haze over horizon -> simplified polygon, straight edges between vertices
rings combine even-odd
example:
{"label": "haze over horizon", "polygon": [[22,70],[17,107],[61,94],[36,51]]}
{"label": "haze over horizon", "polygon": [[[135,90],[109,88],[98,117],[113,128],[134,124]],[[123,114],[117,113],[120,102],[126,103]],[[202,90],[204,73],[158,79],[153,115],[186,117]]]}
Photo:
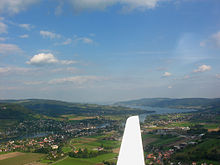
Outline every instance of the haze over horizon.
{"label": "haze over horizon", "polygon": [[0,99],[44,98],[78,102],[111,102],[142,98],[168,97],[175,98],[203,97],[214,98],[220,97],[220,22],[219,18],[220,12],[220,4],[219,0],[208,1],[204,0],[181,0],[177,1],[167,0],[138,0],[134,1],[128,0],[53,0],[15,0],[0,0]]}

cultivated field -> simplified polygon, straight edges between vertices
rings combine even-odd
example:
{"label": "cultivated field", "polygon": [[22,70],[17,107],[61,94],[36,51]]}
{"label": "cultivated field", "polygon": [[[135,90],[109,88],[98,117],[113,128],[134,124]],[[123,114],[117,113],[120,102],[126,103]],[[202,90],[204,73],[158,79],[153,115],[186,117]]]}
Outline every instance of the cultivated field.
{"label": "cultivated field", "polygon": [[41,165],[36,161],[39,161],[41,157],[45,156],[43,154],[29,153],[25,153],[13,152],[15,153],[11,153],[0,155],[0,165],[25,165],[23,164],[28,165]]}

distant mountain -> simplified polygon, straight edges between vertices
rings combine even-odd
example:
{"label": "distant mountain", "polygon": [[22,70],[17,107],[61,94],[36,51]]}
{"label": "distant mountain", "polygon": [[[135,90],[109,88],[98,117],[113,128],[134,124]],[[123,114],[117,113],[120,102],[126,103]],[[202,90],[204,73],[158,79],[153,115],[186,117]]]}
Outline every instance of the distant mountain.
{"label": "distant mountain", "polygon": [[162,98],[144,98],[142,99],[134,100],[119,102],[115,103],[115,105],[126,106],[130,105],[133,106],[143,106],[158,107],[162,107],[177,108],[196,109],[200,109],[220,108],[220,98],[209,99],[207,98],[184,98],[180,99]]}

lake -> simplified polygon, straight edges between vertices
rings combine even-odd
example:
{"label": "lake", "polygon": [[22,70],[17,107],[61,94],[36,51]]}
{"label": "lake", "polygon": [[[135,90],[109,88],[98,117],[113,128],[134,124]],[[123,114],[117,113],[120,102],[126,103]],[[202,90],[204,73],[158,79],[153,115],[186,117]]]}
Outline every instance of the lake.
{"label": "lake", "polygon": [[135,108],[151,111],[156,111],[152,113],[147,113],[139,115],[139,118],[140,122],[144,122],[144,121],[146,117],[146,116],[154,114],[165,114],[180,113],[194,112],[197,110],[189,109],[183,109],[167,108],[152,107],[144,106],[130,106],[128,107]]}

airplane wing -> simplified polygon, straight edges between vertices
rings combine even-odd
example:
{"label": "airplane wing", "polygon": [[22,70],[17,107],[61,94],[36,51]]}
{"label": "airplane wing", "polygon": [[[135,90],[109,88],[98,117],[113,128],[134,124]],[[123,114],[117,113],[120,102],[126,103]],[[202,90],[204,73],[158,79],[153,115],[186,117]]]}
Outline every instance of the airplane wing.
{"label": "airplane wing", "polygon": [[141,135],[139,117],[137,116],[132,116],[127,119],[121,145],[118,159],[117,164],[118,165],[145,165],[144,158],[143,148]]}

